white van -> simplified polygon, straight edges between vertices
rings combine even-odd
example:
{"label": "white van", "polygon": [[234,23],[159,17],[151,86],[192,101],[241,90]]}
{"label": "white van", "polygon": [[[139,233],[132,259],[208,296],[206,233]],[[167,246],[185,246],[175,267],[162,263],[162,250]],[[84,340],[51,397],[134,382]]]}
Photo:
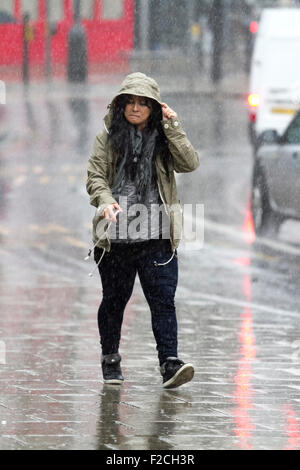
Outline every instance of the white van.
{"label": "white van", "polygon": [[300,8],[271,8],[262,10],[258,31],[255,42],[251,66],[249,94],[248,98],[249,112],[249,124],[251,140],[255,144],[257,137],[263,130],[275,129],[280,135],[287,126],[289,122],[300,107]]}

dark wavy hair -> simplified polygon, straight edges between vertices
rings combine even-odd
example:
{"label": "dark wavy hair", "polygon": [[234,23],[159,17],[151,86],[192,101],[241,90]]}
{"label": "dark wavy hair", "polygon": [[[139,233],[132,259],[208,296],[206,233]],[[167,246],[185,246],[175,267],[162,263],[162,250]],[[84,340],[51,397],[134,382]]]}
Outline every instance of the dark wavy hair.
{"label": "dark wavy hair", "polygon": [[[117,97],[110,106],[112,110],[112,120],[108,138],[111,143],[113,151],[114,151],[119,159],[123,153],[124,149],[128,144],[129,140],[129,130],[131,125],[124,116],[125,108],[129,100],[131,95],[127,94],[122,94]],[[170,157],[170,152],[168,146],[168,142],[163,131],[161,123],[162,119],[162,112],[161,107],[157,101],[146,97],[146,105],[151,109],[151,113],[148,119],[146,131],[151,132],[156,128],[158,132],[154,154],[156,156],[159,152],[161,154],[164,167],[167,174],[169,177],[168,165],[168,161]]]}

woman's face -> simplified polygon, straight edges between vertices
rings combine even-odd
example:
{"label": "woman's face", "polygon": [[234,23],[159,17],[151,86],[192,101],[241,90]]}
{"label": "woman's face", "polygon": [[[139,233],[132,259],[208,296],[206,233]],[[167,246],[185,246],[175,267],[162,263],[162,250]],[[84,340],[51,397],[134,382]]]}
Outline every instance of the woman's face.
{"label": "woman's face", "polygon": [[127,121],[136,126],[139,130],[143,130],[146,126],[147,122],[152,110],[151,101],[146,98],[133,95],[129,95],[128,101],[126,105],[124,114]]}

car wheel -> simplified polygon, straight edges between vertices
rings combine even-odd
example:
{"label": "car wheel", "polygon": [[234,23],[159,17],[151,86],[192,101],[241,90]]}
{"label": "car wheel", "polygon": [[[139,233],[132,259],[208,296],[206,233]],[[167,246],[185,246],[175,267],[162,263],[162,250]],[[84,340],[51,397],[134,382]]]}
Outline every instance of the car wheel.
{"label": "car wheel", "polygon": [[251,204],[253,220],[255,231],[257,235],[271,235],[275,236],[278,234],[282,221],[280,217],[273,211],[270,205],[269,200],[268,189],[266,181],[262,172],[257,170],[253,179]]}

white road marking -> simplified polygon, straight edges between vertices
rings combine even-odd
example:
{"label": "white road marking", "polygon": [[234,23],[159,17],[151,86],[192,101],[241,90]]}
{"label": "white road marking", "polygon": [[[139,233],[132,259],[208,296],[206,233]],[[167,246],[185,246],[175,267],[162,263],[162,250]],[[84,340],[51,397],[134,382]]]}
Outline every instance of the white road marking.
{"label": "white road marking", "polygon": [[[191,301],[195,306],[196,298],[198,297],[200,301],[204,299],[209,301],[213,301],[217,303],[233,305],[238,307],[254,309],[257,310],[270,313],[275,314],[293,317],[299,319],[300,312],[294,311],[285,310],[271,307],[264,305],[250,302],[237,300],[233,298],[223,297],[224,296],[205,294],[200,293],[197,295],[193,295]],[[185,297],[185,303],[189,304],[189,299]]]}

